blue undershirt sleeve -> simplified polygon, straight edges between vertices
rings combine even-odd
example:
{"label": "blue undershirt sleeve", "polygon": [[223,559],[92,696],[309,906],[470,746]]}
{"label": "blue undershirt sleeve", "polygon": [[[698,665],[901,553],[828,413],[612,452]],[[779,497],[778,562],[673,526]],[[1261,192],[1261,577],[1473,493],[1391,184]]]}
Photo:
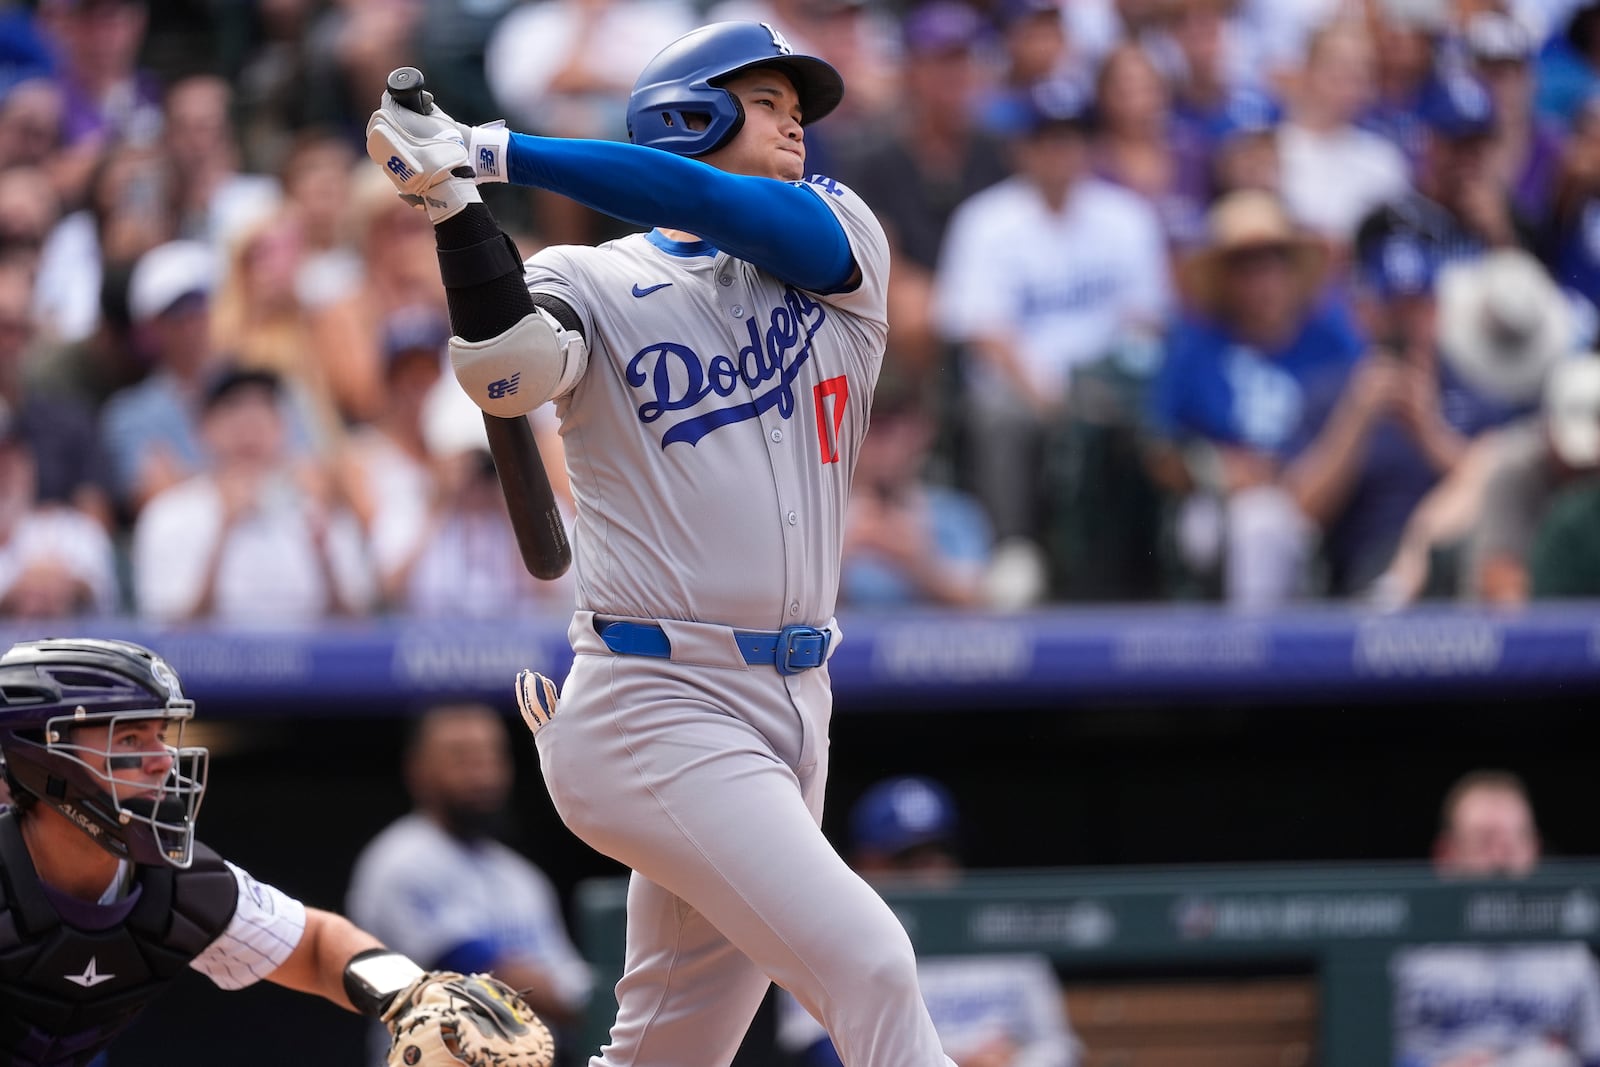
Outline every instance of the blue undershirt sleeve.
{"label": "blue undershirt sleeve", "polygon": [[453,946],[440,956],[432,965],[433,969],[456,971],[465,974],[469,974],[489,971],[498,958],[498,948],[488,939],[474,939]]}
{"label": "blue undershirt sleeve", "polygon": [[512,133],[507,155],[509,179],[515,184],[548,189],[611,216],[639,226],[685,230],[797,287],[823,293],[842,289],[855,269],[845,228],[825,203],[807,188],[779,180],[727,173],[702,162],[644,146],[597,140],[552,138]]}
{"label": "blue undershirt sleeve", "polygon": [[802,1053],[802,1061],[805,1067],[843,1067],[842,1060],[831,1040],[824,1036]]}

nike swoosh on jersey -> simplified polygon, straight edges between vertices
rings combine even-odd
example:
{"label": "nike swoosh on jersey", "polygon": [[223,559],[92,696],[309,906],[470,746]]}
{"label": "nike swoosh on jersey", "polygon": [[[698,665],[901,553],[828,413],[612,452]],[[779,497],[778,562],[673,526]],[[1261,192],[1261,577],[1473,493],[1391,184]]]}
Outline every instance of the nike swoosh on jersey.
{"label": "nike swoosh on jersey", "polygon": [[633,285],[631,292],[633,296],[637,298],[646,296],[662,288],[667,287],[674,283],[660,283],[646,288],[642,288],[637,283]]}

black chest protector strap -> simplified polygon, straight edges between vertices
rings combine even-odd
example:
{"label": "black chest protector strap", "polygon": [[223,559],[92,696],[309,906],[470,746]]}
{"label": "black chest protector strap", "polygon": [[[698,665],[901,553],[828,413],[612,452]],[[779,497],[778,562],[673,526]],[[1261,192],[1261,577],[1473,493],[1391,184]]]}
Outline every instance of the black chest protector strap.
{"label": "black chest protector strap", "polygon": [[13,813],[0,813],[0,1062],[21,1067],[64,1067],[88,1062],[231,923],[237,901],[237,881],[216,853],[198,843],[189,869],[136,867],[139,896],[129,915],[107,929],[80,929],[63,920],[41,885]]}
{"label": "black chest protector strap", "polygon": [[33,864],[14,811],[0,812],[0,895],[4,899],[0,902],[11,920],[27,931],[44,931],[60,923],[59,917],[34,873]]}

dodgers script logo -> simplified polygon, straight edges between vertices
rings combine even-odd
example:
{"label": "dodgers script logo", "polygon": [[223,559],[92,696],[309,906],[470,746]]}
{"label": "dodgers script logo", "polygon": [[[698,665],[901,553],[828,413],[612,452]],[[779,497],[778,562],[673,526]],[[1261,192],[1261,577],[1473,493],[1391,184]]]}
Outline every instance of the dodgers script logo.
{"label": "dodgers script logo", "polygon": [[718,427],[758,417],[774,406],[785,420],[791,416],[796,403],[792,384],[812,353],[812,338],[828,318],[823,305],[792,288],[786,288],[783,305],[772,309],[765,332],[759,330],[755,316],[745,320],[749,341],[733,356],[716,354],[707,361],[687,345],[664,341],[644,347],[627,363],[626,381],[637,389],[648,388],[654,398],[638,406],[639,420],[648,425],[670,413],[693,408],[709,396],[730,397],[741,381],[755,394],[751,400],[707,411],[681,421],[663,433],[662,448],[681,440],[693,445]]}

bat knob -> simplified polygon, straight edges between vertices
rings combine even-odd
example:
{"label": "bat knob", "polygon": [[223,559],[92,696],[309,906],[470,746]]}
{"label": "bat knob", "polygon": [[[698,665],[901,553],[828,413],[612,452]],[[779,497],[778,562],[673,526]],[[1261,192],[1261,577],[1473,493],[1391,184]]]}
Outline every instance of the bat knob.
{"label": "bat knob", "polygon": [[419,90],[424,87],[424,78],[422,73],[418,68],[408,66],[394,69],[388,76],[387,87],[391,93],[396,94]]}
{"label": "bat knob", "polygon": [[424,94],[424,76],[418,68],[407,66],[393,70],[388,76],[386,86],[392,98],[403,107],[424,114],[429,111],[428,101]]}

